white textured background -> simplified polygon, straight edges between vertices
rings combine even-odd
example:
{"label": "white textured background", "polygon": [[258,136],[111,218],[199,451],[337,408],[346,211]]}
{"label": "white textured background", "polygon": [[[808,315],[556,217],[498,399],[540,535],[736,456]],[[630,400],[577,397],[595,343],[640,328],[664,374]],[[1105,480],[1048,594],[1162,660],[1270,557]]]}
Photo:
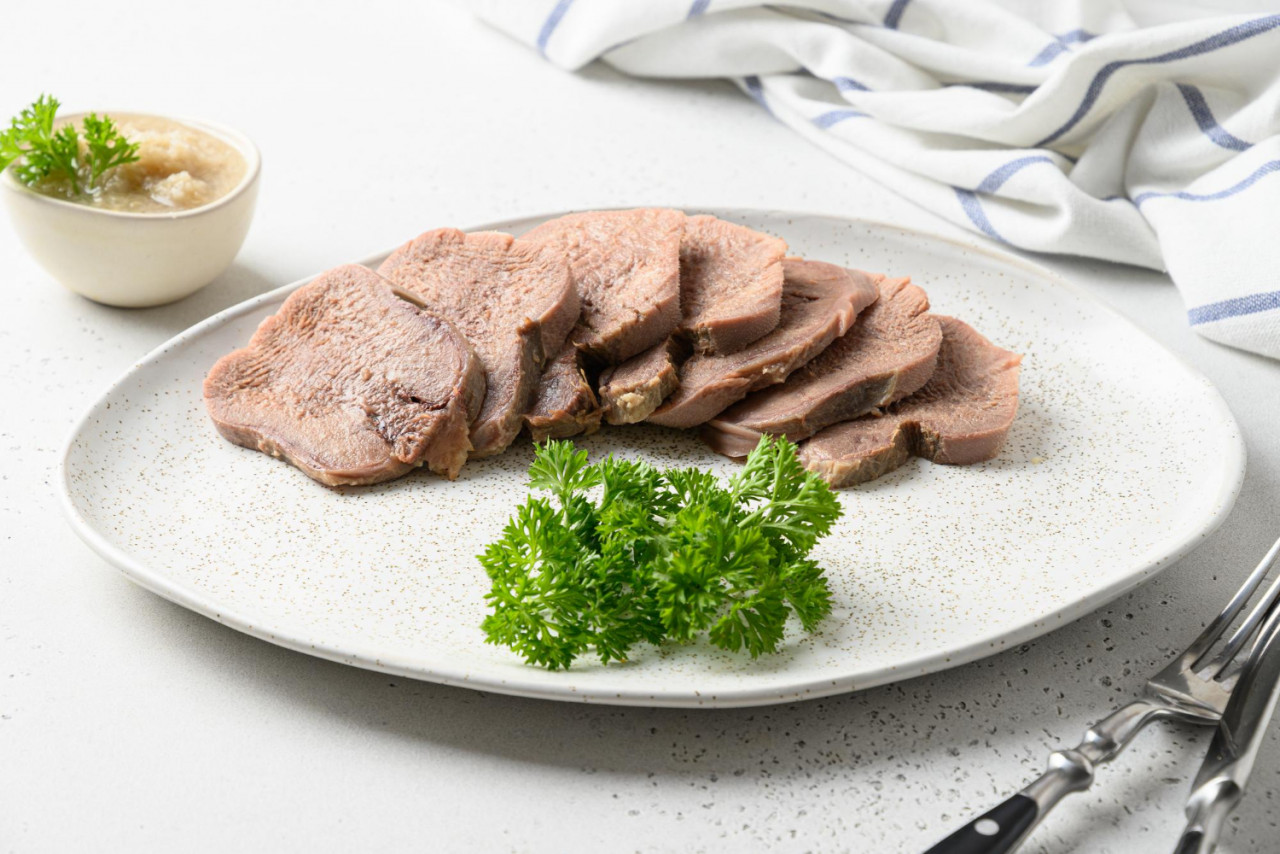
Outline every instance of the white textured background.
{"label": "white textured background", "polygon": [[[63,291],[26,257],[8,227],[0,228],[0,266],[6,299],[0,322],[0,826],[0,851],[454,850],[515,851],[918,851],[1038,773],[1051,746],[1077,739],[1086,725],[1139,688],[1147,673],[1194,636],[1280,529],[1280,365],[1209,343],[1187,329],[1176,294],[1164,276],[1101,264],[1037,258],[1089,288],[1203,371],[1221,388],[1243,428],[1251,456],[1245,486],[1233,516],[1201,549],[1131,596],[1023,648],[953,671],[837,699],[743,711],[678,711],[586,707],[522,700],[400,680],[305,657],[240,635],[134,587],[79,543],[61,517],[52,488],[58,450],[75,417],[133,360],[191,323],[257,292],[389,247],[421,229],[565,208],[641,204],[754,206],[859,215],[950,234],[961,233],[812,150],[727,83],[667,84],[622,79],[597,67],[570,77],[451,7],[434,4],[124,4],[107,13],[86,2],[63,3],[54,29],[45,9],[29,3],[9,9],[0,32],[0,114],[8,116],[47,90],[72,109],[133,109],[209,118],[242,129],[259,143],[266,161],[257,220],[235,268],[196,296],[170,308],[126,312],[96,306]],[[1144,734],[1088,794],[1066,801],[1027,851],[1165,852],[1178,835],[1184,796],[1207,739],[1203,733],[1164,725]],[[1226,852],[1274,851],[1280,805],[1280,745],[1273,735],[1226,835]]]}

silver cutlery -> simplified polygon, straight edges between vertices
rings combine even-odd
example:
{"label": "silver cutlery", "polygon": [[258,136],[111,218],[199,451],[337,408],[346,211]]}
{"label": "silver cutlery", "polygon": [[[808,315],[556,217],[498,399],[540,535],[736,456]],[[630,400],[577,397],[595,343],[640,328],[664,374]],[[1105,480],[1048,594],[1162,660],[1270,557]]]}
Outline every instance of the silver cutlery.
{"label": "silver cutlery", "polygon": [[1216,846],[1218,837],[1225,820],[1239,802],[1280,695],[1280,619],[1280,605],[1272,608],[1242,670],[1213,738],[1206,758],[1195,779],[1187,806],[1188,823],[1174,854],[1210,854]]}
{"label": "silver cutlery", "polygon": [[[1096,767],[1115,758],[1147,724],[1163,718],[1208,725],[1224,722],[1212,744],[1220,753],[1212,753],[1196,782],[1188,808],[1189,826],[1182,845],[1211,847],[1179,847],[1177,854],[1211,851],[1221,822],[1235,805],[1275,702],[1275,685],[1280,679],[1280,654],[1265,654],[1280,644],[1276,639],[1280,610],[1272,608],[1280,597],[1280,579],[1275,580],[1217,653],[1211,656],[1216,644],[1243,611],[1280,555],[1278,539],[1226,606],[1189,647],[1146,683],[1143,695],[1089,728],[1078,747],[1052,752],[1047,771],[1016,794],[935,845],[926,854],[1005,854],[1016,849],[1051,809],[1066,795],[1087,789],[1094,780]],[[1245,663],[1237,659],[1253,636],[1259,635]],[[1224,717],[1238,682],[1241,691],[1230,717]]]}

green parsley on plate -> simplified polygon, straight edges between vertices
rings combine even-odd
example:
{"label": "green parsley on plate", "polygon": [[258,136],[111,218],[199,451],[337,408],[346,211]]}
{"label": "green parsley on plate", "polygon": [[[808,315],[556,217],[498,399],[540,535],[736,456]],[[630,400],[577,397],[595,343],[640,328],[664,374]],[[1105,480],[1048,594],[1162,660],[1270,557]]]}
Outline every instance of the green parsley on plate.
{"label": "green parsley on plate", "polygon": [[812,631],[831,611],[831,594],[822,568],[807,555],[842,513],[841,503],[825,482],[800,466],[793,443],[765,436],[728,483],[699,468],[658,469],[644,462],[608,458],[593,464],[568,441],[553,441],[539,447],[530,470],[530,489],[550,493],[550,498],[531,495],[516,511],[499,537],[479,558],[493,585],[485,598],[492,610],[481,624],[489,643],[509,647],[533,664],[560,670],[592,649],[603,663],[625,660],[636,643],[688,642],[705,633],[713,645],[731,651],[745,650],[751,657],[778,650],[789,615],[794,614],[805,631]]}

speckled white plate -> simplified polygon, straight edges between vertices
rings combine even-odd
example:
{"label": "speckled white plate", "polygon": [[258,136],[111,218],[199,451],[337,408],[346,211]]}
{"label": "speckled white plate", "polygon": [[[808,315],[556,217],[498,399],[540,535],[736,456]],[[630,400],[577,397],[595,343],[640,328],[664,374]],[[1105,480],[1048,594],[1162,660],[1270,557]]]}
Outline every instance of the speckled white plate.
{"label": "speckled white plate", "polygon": [[[1208,381],[1117,315],[1065,281],[1022,259],[887,225],[823,216],[730,210],[709,212],[785,237],[798,255],[912,277],[927,290],[936,310],[965,318],[998,344],[1024,353],[1021,410],[1000,459],[965,469],[914,461],[878,481],[842,493],[847,515],[816,551],[834,585],[835,611],[817,636],[790,634],[784,652],[756,661],[706,648],[641,649],[625,666],[584,662],[558,674],[523,665],[512,653],[482,643],[484,576],[474,557],[497,533],[524,492],[524,474],[532,454],[525,440],[498,458],[470,464],[455,484],[423,473],[373,488],[326,490],[285,464],[221,440],[203,411],[200,381],[217,358],[242,344],[295,286],[289,285],[218,314],[160,347],[109,389],[78,424],[66,448],[61,490],[73,526],[89,545],[145,588],[219,621],[274,643],[350,664],[445,683],[536,697],[635,705],[718,706],[765,704],[848,691],[954,666],[1040,635],[1103,604],[1158,572],[1215,529],[1232,507],[1244,472],[1244,445],[1225,403]],[[695,436],[644,427],[606,429],[582,442],[595,459],[607,452],[643,456],[658,464],[699,464],[728,476],[735,466],[705,449]],[[489,225],[520,234],[545,216]]]}

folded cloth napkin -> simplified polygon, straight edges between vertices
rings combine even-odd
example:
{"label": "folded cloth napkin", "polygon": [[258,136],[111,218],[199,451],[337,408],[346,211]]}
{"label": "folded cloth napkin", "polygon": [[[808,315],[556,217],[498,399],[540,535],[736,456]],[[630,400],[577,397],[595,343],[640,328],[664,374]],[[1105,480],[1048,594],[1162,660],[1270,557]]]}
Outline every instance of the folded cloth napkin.
{"label": "folded cloth napkin", "polygon": [[574,70],[597,58],[628,74],[670,78],[725,77],[733,80],[773,116],[850,165],[953,222],[1025,250],[1079,255],[1167,270],[1184,296],[1189,321],[1199,333],[1223,343],[1280,359],[1280,174],[1280,85],[1280,14],[1235,13],[1249,1],[1217,2],[1217,12],[1158,0],[1026,0],[803,0],[778,5],[738,0],[482,0],[471,8],[561,67]]}

